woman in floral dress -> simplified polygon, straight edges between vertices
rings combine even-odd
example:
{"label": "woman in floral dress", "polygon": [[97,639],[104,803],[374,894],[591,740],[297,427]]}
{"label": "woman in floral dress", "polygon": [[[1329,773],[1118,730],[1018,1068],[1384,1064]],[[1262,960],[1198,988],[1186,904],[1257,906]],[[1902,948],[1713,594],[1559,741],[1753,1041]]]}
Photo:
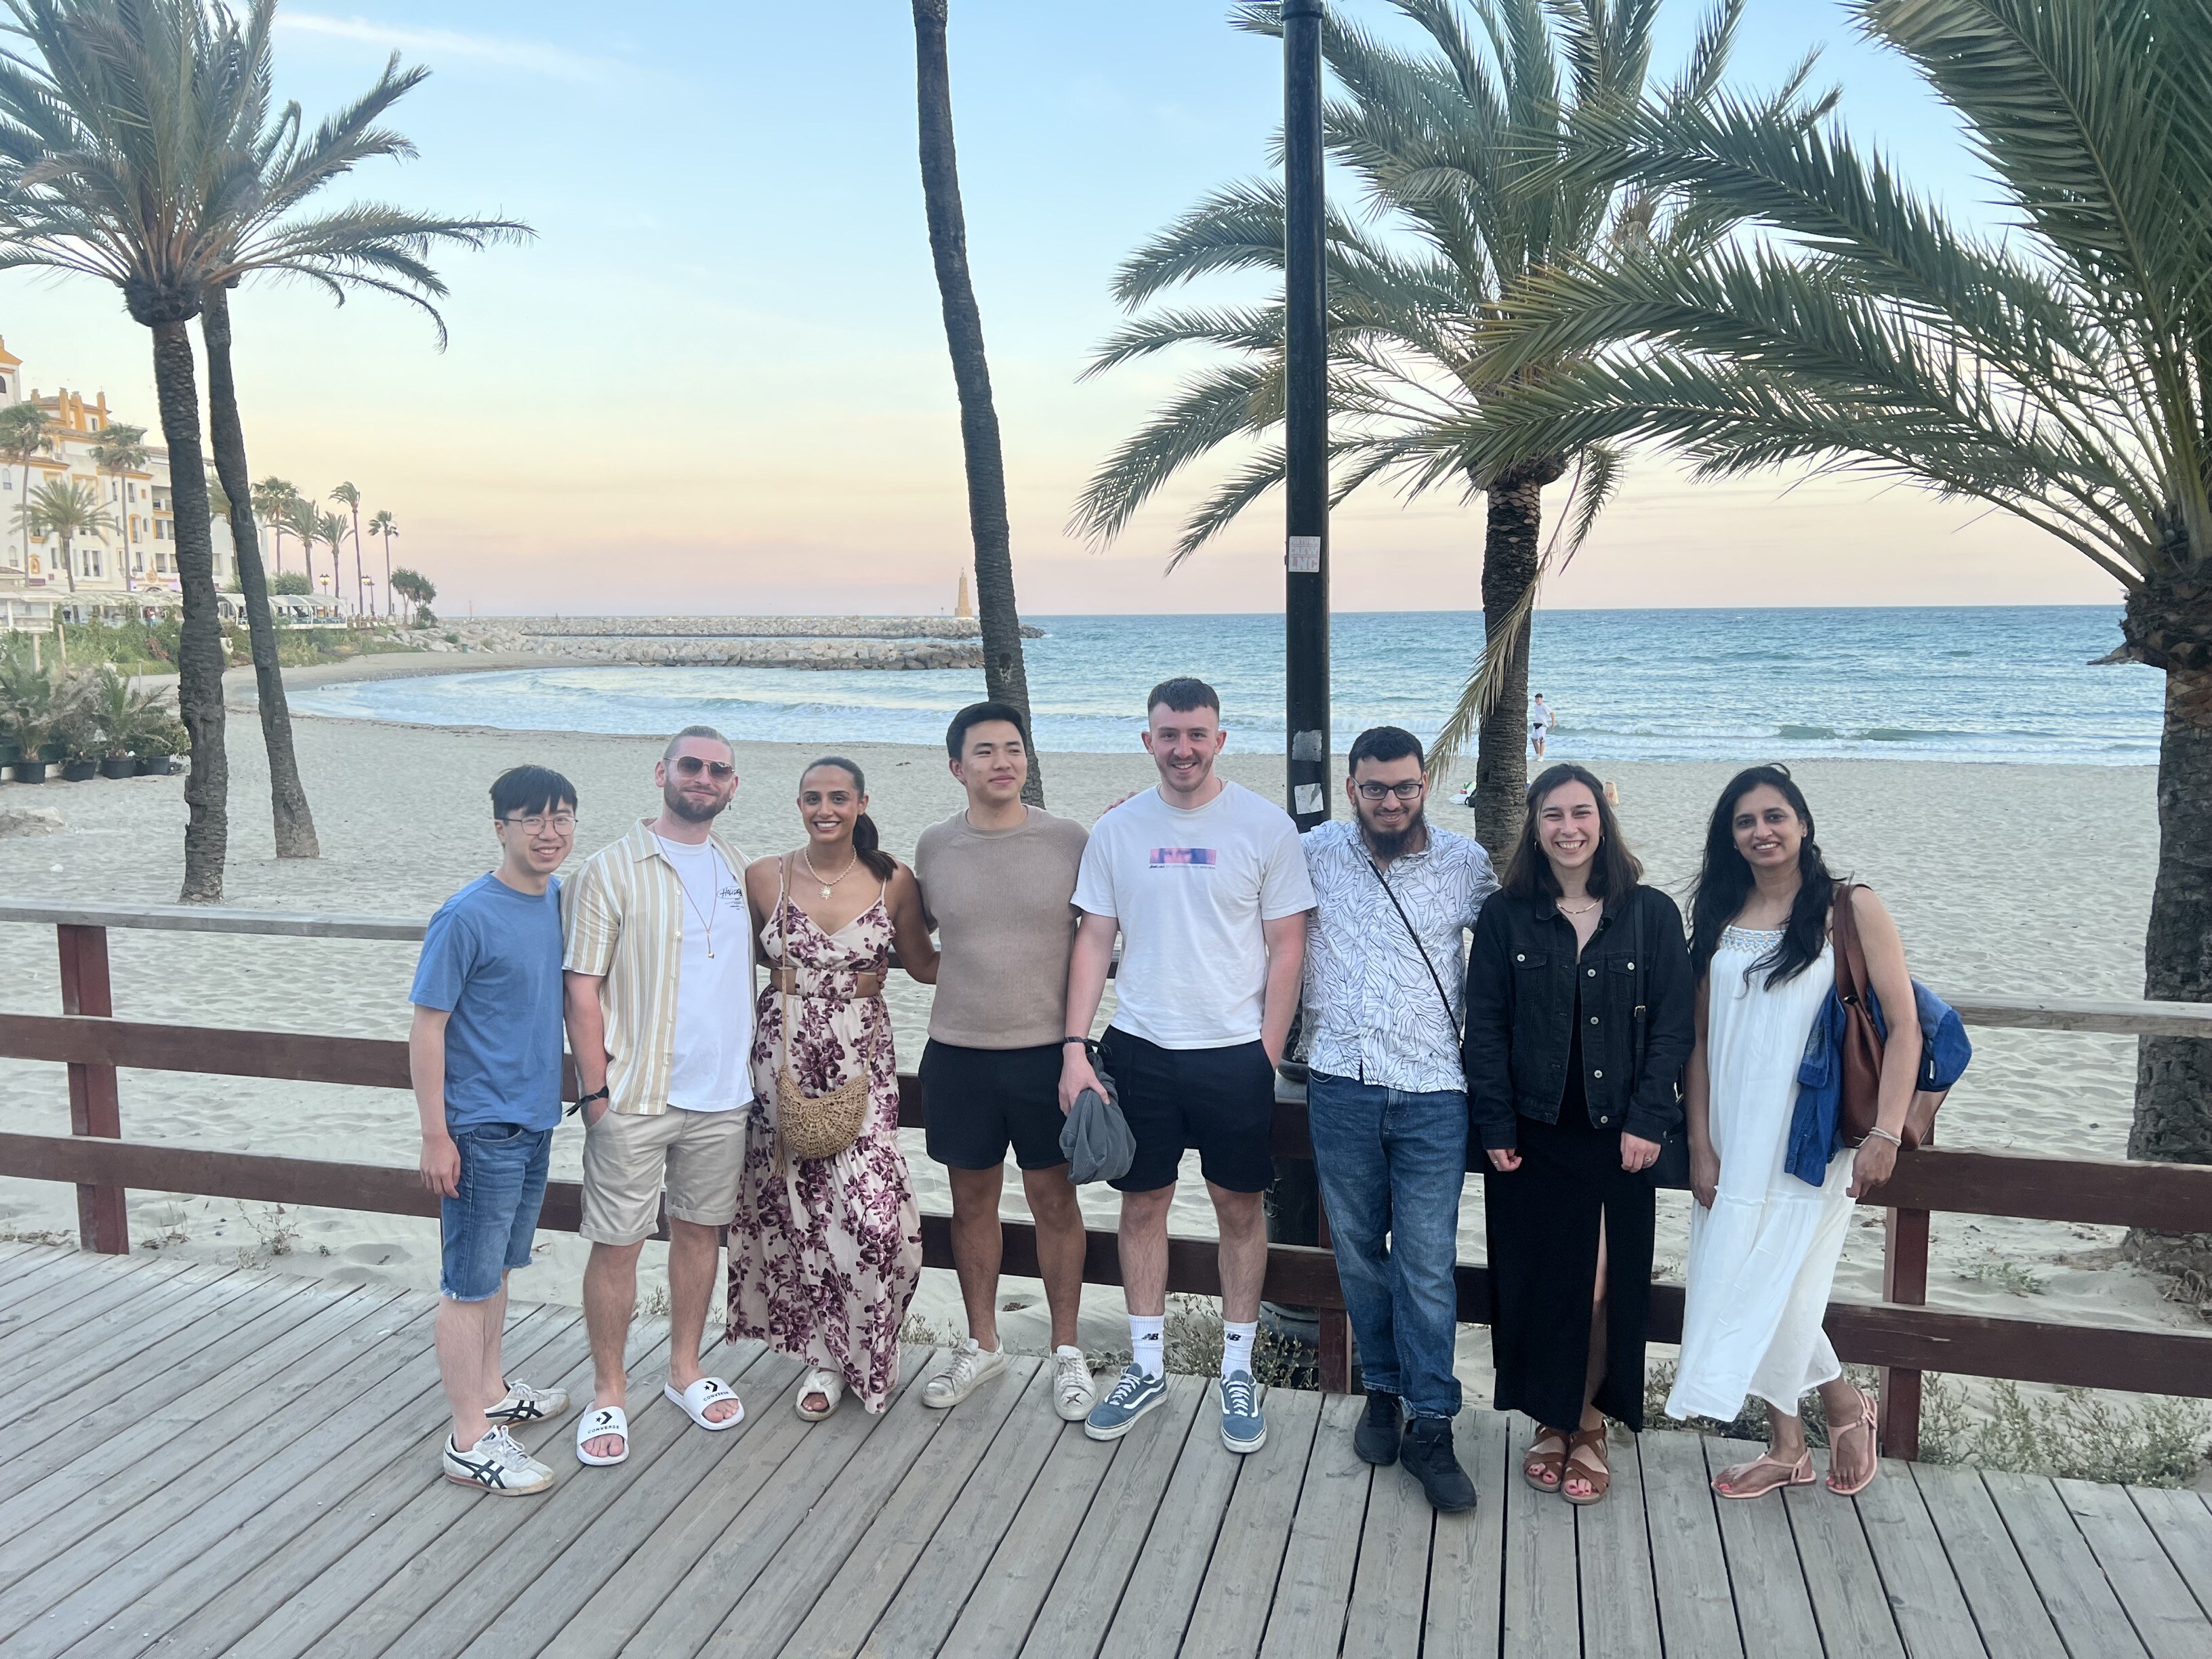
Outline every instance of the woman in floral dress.
{"label": "woman in floral dress", "polygon": [[[795,968],[788,993],[771,981],[759,994],[751,1064],[754,1087],[736,1218],[729,1233],[729,1337],[755,1339],[807,1364],[796,1407],[810,1421],[829,1417],[848,1386],[872,1413],[884,1411],[898,1378],[900,1328],[922,1265],[918,1211],[897,1133],[898,1091],[892,1031],[881,993],[895,944],[906,972],[932,983],[937,962],[913,872],[880,849],[859,766],[828,757],[802,775],[798,803],[808,840],[801,849],[749,866],[745,880],[761,958],[770,969]],[[777,1074],[785,1057],[787,1007],[792,1014],[788,1071],[804,1095],[818,1097],[864,1071],[869,1080],[870,1110],[857,1139],[845,1151],[820,1160],[782,1157],[776,1130]]]}

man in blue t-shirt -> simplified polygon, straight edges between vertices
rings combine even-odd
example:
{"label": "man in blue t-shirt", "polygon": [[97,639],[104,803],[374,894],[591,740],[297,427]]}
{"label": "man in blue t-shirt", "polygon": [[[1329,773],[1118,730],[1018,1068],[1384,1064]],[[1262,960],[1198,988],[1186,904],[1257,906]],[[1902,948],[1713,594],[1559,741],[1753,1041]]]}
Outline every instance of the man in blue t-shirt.
{"label": "man in blue t-shirt", "polygon": [[543,767],[520,766],[501,775],[490,790],[501,862],[455,894],[429,921],[411,992],[410,1071],[421,1118],[422,1181],[441,1197],[442,1267],[434,1340],[453,1426],[441,1458],[447,1479],[507,1496],[547,1490],[553,1476],[510,1436],[510,1426],[556,1416],[568,1407],[567,1394],[504,1379],[500,1358],[509,1271],[529,1264],[561,1103],[563,1055],[562,933],[556,872],[574,847],[576,793],[566,777]]}

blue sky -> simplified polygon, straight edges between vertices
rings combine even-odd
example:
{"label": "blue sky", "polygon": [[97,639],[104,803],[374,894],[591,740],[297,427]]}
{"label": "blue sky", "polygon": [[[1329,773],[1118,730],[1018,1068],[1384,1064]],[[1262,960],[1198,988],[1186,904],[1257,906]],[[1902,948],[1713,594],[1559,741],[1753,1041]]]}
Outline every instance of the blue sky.
{"label": "blue sky", "polygon": [[[367,84],[390,50],[435,71],[398,113],[421,159],[362,175],[363,194],[529,220],[533,245],[449,259],[451,349],[399,305],[364,298],[339,310],[303,289],[247,289],[234,306],[252,466],[319,492],[343,477],[401,520],[398,555],[437,580],[449,610],[935,610],[946,605],[968,545],[956,412],[924,230],[915,153],[911,13],[899,0],[831,6],[665,1],[638,8],[448,2],[284,9],[279,88],[317,113]],[[1170,500],[1103,554],[1066,535],[1066,509],[1091,469],[1196,360],[1076,381],[1090,350],[1116,321],[1107,282],[1126,251],[1217,184],[1261,170],[1279,111],[1279,46],[1231,29],[1217,0],[952,0],[952,80],[973,262],[1006,436],[1019,587],[1030,611],[1264,610],[1279,591],[1279,509],[1269,506],[1171,578],[1160,574],[1176,517]],[[1972,511],[1861,483],[1755,482],[1693,491],[1659,467],[1644,468],[1550,599],[1558,605],[2099,601],[2112,590],[2076,556]],[[1946,116],[1904,67],[1855,39],[1836,0],[1753,0],[1735,78],[1769,85],[1814,44],[1855,128],[1893,150],[1919,184],[1970,213],[1980,195],[1972,161]],[[1480,505],[1375,496],[1338,514],[1336,602],[1351,609],[1475,605]],[[36,386],[96,388],[151,425],[146,340],[93,288],[10,276],[0,290],[0,326]],[[1686,42],[1702,7],[1672,0],[1669,39]],[[1386,23],[1388,7],[1367,0],[1347,9]]]}

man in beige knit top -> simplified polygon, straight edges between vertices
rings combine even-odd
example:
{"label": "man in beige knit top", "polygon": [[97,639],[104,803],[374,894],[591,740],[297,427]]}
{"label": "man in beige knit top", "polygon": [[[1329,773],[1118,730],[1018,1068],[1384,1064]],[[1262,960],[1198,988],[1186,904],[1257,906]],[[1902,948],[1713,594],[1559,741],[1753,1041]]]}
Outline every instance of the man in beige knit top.
{"label": "man in beige knit top", "polygon": [[924,1405],[944,1409],[957,1404],[1005,1367],[994,1318],[1001,1255],[1000,1207],[1005,1158],[1012,1146],[1036,1226],[1036,1249],[1053,1327],[1054,1408],[1065,1421],[1082,1420],[1095,1403],[1091,1381],[1076,1337],[1085,1244],[1084,1223],[1059,1139],[1064,1119],[1057,1100],[1069,954],[1078,916],[1071,902],[1087,836],[1082,826],[1024,804],[1020,796],[1029,772],[1029,732],[1023,713],[1007,703],[985,702],[961,709],[946,733],[950,769],[968,794],[965,810],[922,832],[914,862],[943,951],[921,1066],[929,1156],[946,1166],[953,1203],[952,1247],[970,1332],[948,1369],[924,1385]]}

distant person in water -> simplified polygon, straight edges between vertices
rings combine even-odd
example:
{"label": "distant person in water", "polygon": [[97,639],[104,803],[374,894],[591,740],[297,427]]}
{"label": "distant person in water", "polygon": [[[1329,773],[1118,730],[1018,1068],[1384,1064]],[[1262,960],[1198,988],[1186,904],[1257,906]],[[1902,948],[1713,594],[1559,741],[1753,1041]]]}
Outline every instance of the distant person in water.
{"label": "distant person in water", "polygon": [[1548,734],[1555,721],[1555,712],[1547,704],[1544,694],[1538,693],[1534,696],[1531,718],[1532,746],[1534,758],[1540,761],[1545,757]]}
{"label": "distant person in water", "polygon": [[576,793],[566,777],[542,767],[523,766],[504,772],[492,786],[493,829],[501,848],[500,863],[442,904],[428,924],[410,998],[415,1008],[409,1043],[411,1077],[422,1123],[421,1178],[441,1198],[441,1268],[434,1342],[453,1423],[441,1457],[446,1479],[498,1495],[516,1495],[549,1489],[553,1474],[513,1439],[510,1428],[565,1412],[567,1393],[504,1379],[500,1358],[509,1273],[529,1265],[548,1172],[550,1139],[560,1121],[562,1073],[561,894],[555,873],[574,848]]}

